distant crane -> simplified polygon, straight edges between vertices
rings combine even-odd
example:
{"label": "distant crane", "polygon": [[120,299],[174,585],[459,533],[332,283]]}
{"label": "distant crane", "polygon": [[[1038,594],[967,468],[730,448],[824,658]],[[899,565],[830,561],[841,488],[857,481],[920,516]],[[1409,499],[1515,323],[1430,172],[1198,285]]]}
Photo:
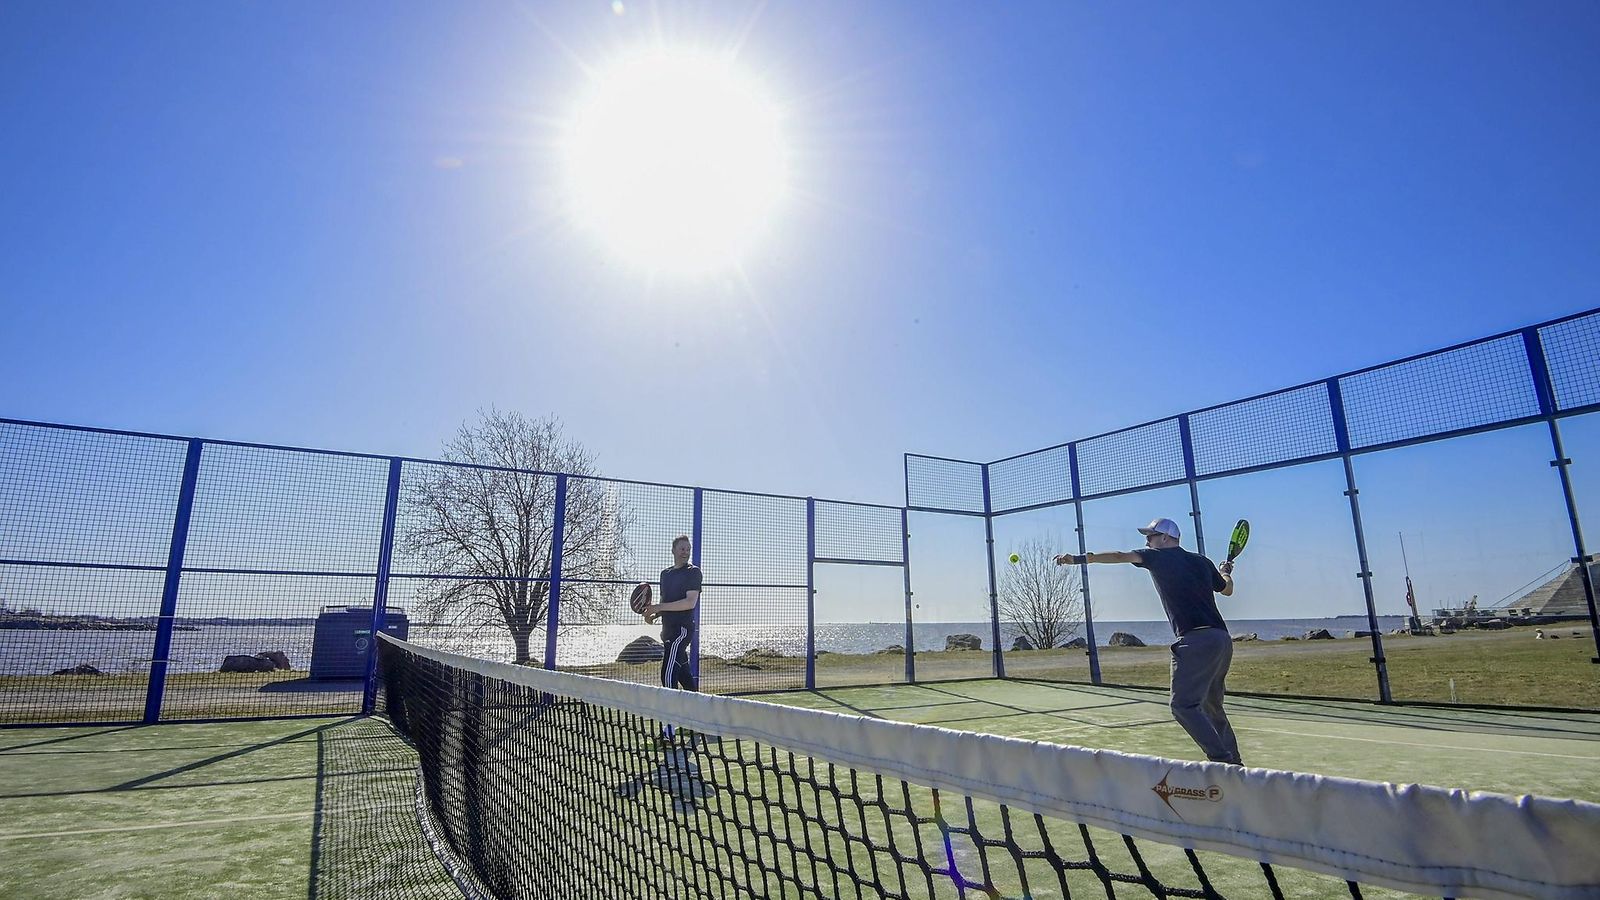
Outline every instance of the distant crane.
{"label": "distant crane", "polygon": [[1422,632],[1422,625],[1414,593],[1414,589],[1411,577],[1409,573],[1409,564],[1405,549],[1403,532],[1400,532],[1400,541],[1405,572],[1406,592],[1406,601],[1410,609],[1410,615],[1407,622],[1408,630],[1413,634],[1418,634]]}

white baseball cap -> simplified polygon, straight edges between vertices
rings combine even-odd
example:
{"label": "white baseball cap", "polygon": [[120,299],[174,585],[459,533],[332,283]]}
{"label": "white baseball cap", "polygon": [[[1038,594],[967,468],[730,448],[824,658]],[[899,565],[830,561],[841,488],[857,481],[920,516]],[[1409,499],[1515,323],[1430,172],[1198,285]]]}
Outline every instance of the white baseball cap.
{"label": "white baseball cap", "polygon": [[1178,526],[1173,520],[1166,518],[1159,518],[1152,521],[1148,526],[1139,528],[1139,532],[1145,535],[1164,534],[1176,540],[1181,540],[1181,534]]}

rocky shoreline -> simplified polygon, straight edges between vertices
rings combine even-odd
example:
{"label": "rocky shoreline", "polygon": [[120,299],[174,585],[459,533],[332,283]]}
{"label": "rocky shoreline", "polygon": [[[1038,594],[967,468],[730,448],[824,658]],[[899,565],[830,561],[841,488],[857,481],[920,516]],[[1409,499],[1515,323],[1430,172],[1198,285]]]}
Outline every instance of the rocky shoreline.
{"label": "rocky shoreline", "polygon": [[[0,629],[27,630],[120,631],[157,631],[159,617],[151,616],[132,617],[74,616],[22,613],[0,613]],[[174,620],[174,631],[200,631],[204,627],[237,627],[244,626],[267,627],[305,627],[314,625],[315,618],[247,618],[213,617],[209,618],[181,618]]]}

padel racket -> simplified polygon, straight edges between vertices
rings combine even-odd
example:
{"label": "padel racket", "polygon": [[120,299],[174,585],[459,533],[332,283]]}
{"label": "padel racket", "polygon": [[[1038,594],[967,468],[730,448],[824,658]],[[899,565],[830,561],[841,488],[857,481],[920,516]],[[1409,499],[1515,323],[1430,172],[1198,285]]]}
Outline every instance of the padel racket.
{"label": "padel racket", "polygon": [[649,582],[640,582],[635,587],[630,595],[629,606],[636,614],[643,614],[652,601],[652,590]]}
{"label": "padel racket", "polygon": [[1249,539],[1250,533],[1250,526],[1248,521],[1240,518],[1232,532],[1228,548],[1227,561],[1231,563],[1244,549]]}

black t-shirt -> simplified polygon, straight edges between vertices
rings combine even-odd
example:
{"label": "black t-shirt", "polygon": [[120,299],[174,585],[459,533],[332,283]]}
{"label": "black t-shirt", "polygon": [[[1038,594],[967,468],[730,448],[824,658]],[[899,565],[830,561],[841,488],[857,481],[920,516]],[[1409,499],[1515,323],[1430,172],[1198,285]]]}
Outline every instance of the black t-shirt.
{"label": "black t-shirt", "polygon": [[1198,627],[1213,627],[1226,630],[1227,626],[1217,607],[1214,592],[1224,590],[1226,584],[1217,568],[1208,558],[1179,547],[1157,549],[1144,548],[1133,551],[1140,558],[1136,565],[1149,571],[1175,634],[1180,637]]}
{"label": "black t-shirt", "polygon": [[[690,564],[681,568],[671,567],[662,571],[660,578],[661,598],[660,602],[664,604],[685,599],[689,591],[702,589],[702,572],[697,566]],[[662,614],[661,621],[663,627],[694,626],[694,610],[670,611]]]}

